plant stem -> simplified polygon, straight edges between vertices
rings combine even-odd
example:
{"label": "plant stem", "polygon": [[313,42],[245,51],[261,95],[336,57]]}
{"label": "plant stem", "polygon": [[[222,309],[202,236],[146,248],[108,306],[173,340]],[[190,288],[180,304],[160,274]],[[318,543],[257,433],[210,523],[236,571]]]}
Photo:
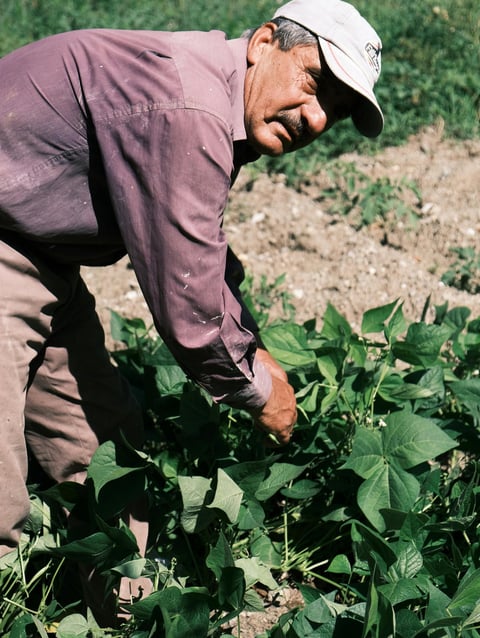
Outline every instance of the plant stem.
{"label": "plant stem", "polygon": [[53,588],[56,579],[65,561],[65,557],[62,557],[51,578],[49,584],[42,597],[42,603],[44,604]]}
{"label": "plant stem", "polygon": [[25,612],[29,613],[35,616],[36,612],[17,602],[8,598],[4,597],[3,601],[20,609]]}
{"label": "plant stem", "polygon": [[287,503],[285,499],[283,506],[283,515],[284,537],[284,564],[288,566],[289,560],[289,548],[288,525],[288,520]]}

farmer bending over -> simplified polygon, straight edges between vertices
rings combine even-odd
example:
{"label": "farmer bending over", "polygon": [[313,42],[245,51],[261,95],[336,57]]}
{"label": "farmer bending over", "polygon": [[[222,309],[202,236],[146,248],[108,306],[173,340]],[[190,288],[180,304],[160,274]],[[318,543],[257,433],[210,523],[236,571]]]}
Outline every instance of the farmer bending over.
{"label": "farmer bending over", "polygon": [[[57,34],[19,49],[0,60],[0,468],[0,556],[16,548],[30,507],[27,486],[27,446],[49,477],[56,481],[83,481],[89,461],[101,441],[118,438],[120,430],[136,446],[142,442],[141,412],[106,352],[103,333],[92,298],[79,274],[80,265],[107,266],[128,254],[158,331],[185,372],[218,401],[250,411],[256,426],[287,444],[296,420],[295,396],[282,367],[258,344],[255,323],[242,303],[233,273],[240,269],[221,227],[229,190],[241,166],[263,154],[276,156],[305,147],[340,120],[351,117],[359,132],[372,138],[380,133],[384,121],[372,89],[380,73],[380,38],[352,6],[338,0],[295,0],[278,9],[273,19],[238,39],[228,40],[223,32],[166,32],[96,29]],[[130,517],[142,552],[145,548],[147,523]]]}

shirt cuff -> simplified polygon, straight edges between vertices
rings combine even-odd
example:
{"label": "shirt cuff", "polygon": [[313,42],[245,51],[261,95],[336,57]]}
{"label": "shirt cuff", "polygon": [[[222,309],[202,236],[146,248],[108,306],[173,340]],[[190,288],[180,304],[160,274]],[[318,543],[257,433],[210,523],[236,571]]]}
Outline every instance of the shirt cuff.
{"label": "shirt cuff", "polygon": [[272,390],[272,378],[270,373],[264,365],[255,357],[253,364],[253,377],[250,383],[247,383],[244,388],[232,394],[228,394],[217,397],[213,397],[215,401],[225,403],[233,407],[250,410],[256,410],[261,408],[265,405],[269,398]]}

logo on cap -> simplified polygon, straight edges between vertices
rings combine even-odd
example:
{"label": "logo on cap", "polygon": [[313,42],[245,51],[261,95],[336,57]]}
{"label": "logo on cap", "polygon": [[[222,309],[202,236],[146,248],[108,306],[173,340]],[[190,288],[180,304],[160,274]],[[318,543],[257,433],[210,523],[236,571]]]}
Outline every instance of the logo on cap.
{"label": "logo on cap", "polygon": [[365,47],[365,51],[366,55],[368,61],[375,71],[378,75],[380,72],[380,58],[381,46],[379,42],[376,46],[373,42],[368,42]]}

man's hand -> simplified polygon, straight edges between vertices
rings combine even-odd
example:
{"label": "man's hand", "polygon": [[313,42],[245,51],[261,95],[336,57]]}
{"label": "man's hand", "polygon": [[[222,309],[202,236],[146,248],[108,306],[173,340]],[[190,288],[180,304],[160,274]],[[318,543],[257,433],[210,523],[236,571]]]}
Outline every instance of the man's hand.
{"label": "man's hand", "polygon": [[288,382],[286,373],[266,350],[258,349],[256,355],[259,359],[267,368],[270,372],[272,376],[272,392],[267,402],[262,409],[257,411],[252,415],[256,426],[264,431],[268,434],[273,434],[279,444],[285,444],[289,442],[294,425],[297,419],[296,401],[293,388]]}
{"label": "man's hand", "polygon": [[269,371],[272,377],[276,377],[281,380],[288,383],[288,378],[286,373],[282,367],[278,363],[271,355],[268,351],[262,348],[258,348],[255,355],[257,360],[261,362]]}

